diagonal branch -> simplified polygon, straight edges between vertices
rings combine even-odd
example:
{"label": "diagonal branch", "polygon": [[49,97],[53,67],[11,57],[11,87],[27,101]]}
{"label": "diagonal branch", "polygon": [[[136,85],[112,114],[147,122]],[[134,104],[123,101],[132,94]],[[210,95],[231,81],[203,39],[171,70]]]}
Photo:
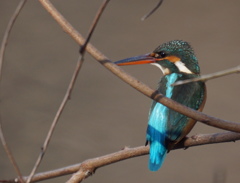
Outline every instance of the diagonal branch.
{"label": "diagonal branch", "polygon": [[[27,0],[21,0],[18,5],[9,22],[5,31],[3,39],[1,44],[0,53],[0,81],[2,77],[2,69],[5,52],[5,51],[8,41],[12,28],[20,12],[24,6]],[[23,179],[19,168],[13,156],[4,136],[4,135],[2,127],[1,113],[0,116],[0,138],[5,151],[8,157],[16,172],[19,177],[21,183],[22,181],[23,183]]]}
{"label": "diagonal branch", "polygon": [[34,175],[42,160],[47,149],[52,136],[55,128],[66,105],[68,101],[69,100],[78,75],[84,60],[83,59],[85,51],[85,49],[87,45],[90,40],[94,30],[103,11],[109,1],[110,0],[107,0],[101,7],[101,8],[97,14],[95,20],[94,20],[89,32],[88,36],[85,42],[81,48],[80,49],[80,54],[75,70],[73,74],[67,90],[65,95],[59,108],[55,116],[50,128],[43,145],[41,149],[41,151],[33,168],[27,180],[27,183],[30,183]]}
{"label": "diagonal branch", "polygon": [[153,14],[161,5],[163,2],[163,0],[160,0],[156,6],[148,13],[141,18],[142,22],[143,21]]}
{"label": "diagonal branch", "polygon": [[33,168],[31,172],[29,177],[28,178],[27,183],[30,183],[32,178],[40,164],[44,156],[54,131],[58,121],[69,99],[69,97],[71,93],[77,78],[79,72],[82,65],[82,63],[79,59],[75,68],[75,70],[73,74],[67,90],[65,95],[59,108],[56,114],[49,130],[43,145],[41,149],[41,151]]}
{"label": "diagonal branch", "polygon": [[9,22],[5,31],[3,39],[1,44],[0,55],[0,79],[2,75],[2,69],[3,61],[5,53],[5,51],[8,41],[12,28],[20,12],[24,6],[27,0],[21,0],[18,5],[10,20],[9,21]]}
{"label": "diagonal branch", "polygon": [[[80,46],[80,52],[79,50],[81,57],[81,59],[82,61],[86,48],[87,45],[90,40],[91,37],[102,14],[107,5],[110,0],[104,0],[104,1],[100,7],[100,8],[97,13],[94,20],[89,32],[88,36],[85,42],[81,48]],[[79,174],[77,175],[73,174],[75,175],[71,177],[67,182],[67,183],[71,183],[80,182],[77,180],[82,180],[82,177],[84,180],[85,175],[81,174],[80,176]]]}
{"label": "diagonal branch", "polygon": [[178,81],[175,83],[171,85],[174,86],[190,83],[191,82],[202,81],[204,82],[208,80],[217,78],[236,73],[240,73],[240,65],[237,66],[233,68],[228,69],[221,71],[210,74],[202,75],[201,77],[197,78],[190,79],[179,81]]}
{"label": "diagonal branch", "polygon": [[[202,122],[202,123],[219,128],[235,132],[240,132],[240,124],[238,123],[220,119],[216,118],[194,110],[178,103],[170,99],[165,97],[160,93],[150,88],[146,85],[125,72],[121,68],[117,66],[113,63],[104,55],[92,45],[88,43],[86,50],[98,61],[109,70],[131,86],[136,89],[140,92],[156,101],[184,115]],[[43,6],[52,16],[64,30],[67,33],[80,45],[84,44],[85,40],[81,34],[76,31],[73,27],[55,8],[48,0],[38,0]]]}
{"label": "diagonal branch", "polygon": [[92,24],[86,40],[84,44],[83,45],[80,50],[80,54],[83,55],[85,53],[86,47],[89,42],[96,27],[97,23],[98,23],[101,16],[108,3],[111,0],[105,0],[100,7],[100,9],[98,11]]}
{"label": "diagonal branch", "polygon": [[[92,174],[98,168],[115,163],[119,161],[125,160],[149,154],[149,146],[141,146],[133,148],[125,148],[117,152],[95,158],[86,160],[84,162],[77,164],[45,172],[38,173],[33,176],[32,182],[36,182],[45,180],[74,173],[77,172],[84,174],[84,178],[86,178]],[[187,137],[177,144],[173,149],[185,149],[191,147],[203,145],[221,143],[230,142],[234,142],[240,139],[240,134],[232,132],[223,132],[221,133],[207,134],[203,134],[195,135],[191,137]],[[16,179],[11,180],[7,180],[4,182],[13,183],[17,183]],[[24,177],[25,181],[28,177]]]}

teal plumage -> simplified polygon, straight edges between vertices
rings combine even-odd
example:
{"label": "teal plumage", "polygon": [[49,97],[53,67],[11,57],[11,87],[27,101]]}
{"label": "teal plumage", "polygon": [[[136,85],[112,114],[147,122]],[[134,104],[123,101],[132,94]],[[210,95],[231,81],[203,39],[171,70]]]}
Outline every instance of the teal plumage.
{"label": "teal plumage", "polygon": [[[153,101],[152,107],[151,107],[149,115],[149,119],[146,138],[147,141],[150,142],[150,148],[149,169],[153,171],[154,171],[158,170],[161,166],[166,155],[167,149],[165,141],[167,136],[167,128],[169,108],[155,101]],[[178,76],[178,75],[174,73],[165,77],[166,81],[166,88],[165,93],[164,91],[166,97],[171,98],[173,90],[173,87],[171,86],[176,80]]]}
{"label": "teal plumage", "polygon": [[[158,91],[167,97],[190,108],[201,111],[205,103],[206,97],[206,88],[204,83],[200,81],[177,86],[172,86],[176,81],[199,77],[200,73],[200,68],[198,64],[198,61],[191,46],[187,42],[179,40],[175,40],[163,44],[156,48],[152,53],[126,59],[115,62],[118,65],[129,65],[150,63],[160,68],[164,75],[159,82]],[[167,153],[181,140],[188,134],[195,124],[196,121],[169,108],[155,101],[153,101],[149,114],[149,118],[146,139],[150,146],[149,169],[152,171],[157,171],[162,165]]]}
{"label": "teal plumage", "polygon": [[[171,146],[183,138],[182,133],[188,124],[189,118],[155,101],[154,100],[150,110],[146,139],[150,144],[150,148],[149,169],[152,171],[157,171],[161,167],[166,155],[166,152],[170,150]],[[180,103],[184,104],[188,107],[198,110],[203,101],[204,101],[205,91],[204,83],[200,82],[189,83],[189,84],[172,87],[171,85],[176,81],[194,77],[194,75],[178,74],[174,73],[169,75],[164,76],[160,81],[158,91],[163,94],[167,97],[172,99]],[[196,98],[198,99],[196,103]]]}

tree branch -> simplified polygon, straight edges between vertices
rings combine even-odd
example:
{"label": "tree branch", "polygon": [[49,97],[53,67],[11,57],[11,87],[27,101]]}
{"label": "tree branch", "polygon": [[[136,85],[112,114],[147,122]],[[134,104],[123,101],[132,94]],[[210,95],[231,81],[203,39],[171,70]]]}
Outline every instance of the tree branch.
{"label": "tree branch", "polygon": [[[184,115],[202,122],[202,123],[219,128],[235,132],[240,132],[240,124],[238,123],[220,119],[216,118],[194,110],[178,103],[170,99],[165,97],[160,93],[150,88],[146,85],[125,72],[119,67],[113,63],[103,54],[98,50],[91,44],[89,43],[86,49],[93,57],[109,70],[131,86],[136,89],[140,92],[156,101],[161,103],[166,106]],[[48,0],[38,0],[43,6],[52,16],[64,30],[67,33],[80,45],[84,44],[85,40],[82,35],[75,30],[72,26],[55,8]]]}
{"label": "tree branch", "polygon": [[142,22],[143,21],[153,14],[161,5],[163,2],[163,0],[160,0],[156,6],[148,13],[141,18]]}
{"label": "tree branch", "polygon": [[[79,182],[84,179],[93,174],[97,168],[98,168],[115,163],[119,161],[125,160],[136,157],[146,155],[149,153],[149,146],[140,146],[133,148],[125,148],[117,152],[106,155],[91,159],[85,160],[84,162],[77,164],[45,172],[38,173],[33,176],[32,181],[33,182],[43,181],[44,180],[53,178],[70,174],[77,172],[78,176],[80,174],[82,179],[80,180],[78,179]],[[180,142],[175,146],[173,150],[178,149],[186,149],[190,147],[198,146],[203,145],[220,143],[229,142],[234,142],[240,139],[240,134],[233,132],[224,132],[220,133],[208,134],[203,134],[195,135],[191,137],[187,137]],[[16,178],[12,180],[3,180],[6,182],[11,183],[18,182]],[[28,179],[24,176],[24,180]],[[0,183],[2,182],[4,181],[0,181]]]}
{"label": "tree branch", "polygon": [[[81,58],[82,60],[86,49],[87,44],[88,44],[93,33],[97,24],[98,23],[101,16],[108,3],[111,0],[104,0],[104,1],[100,7],[100,8],[97,13],[94,20],[89,32],[86,40],[83,46],[81,47],[80,48],[80,52]],[[66,182],[68,183],[72,183],[79,182],[79,180],[81,180],[85,178],[86,174],[82,172],[78,172],[80,173],[75,174],[75,176],[73,176]]]}
{"label": "tree branch", "polygon": [[81,68],[83,62],[79,59],[75,68],[75,70],[73,74],[70,82],[65,95],[54,118],[54,119],[49,130],[45,140],[41,149],[41,151],[30,174],[30,175],[28,178],[27,183],[30,183],[32,178],[40,164],[44,156],[47,149],[52,136],[58,121],[59,121],[61,115],[68,101],[75,83],[79,72]]}
{"label": "tree branch", "polygon": [[[6,29],[4,35],[1,45],[0,54],[0,80],[1,82],[2,74],[2,69],[5,52],[5,51],[8,41],[12,28],[20,12],[24,6],[26,2],[26,0],[21,0],[18,5],[10,20],[9,21]],[[2,125],[1,114],[0,115],[0,138],[5,151],[15,171],[19,177],[21,183],[23,180],[21,172],[13,155],[12,154],[10,149],[6,141],[3,131]]]}
{"label": "tree branch", "polygon": [[178,81],[175,83],[171,85],[174,86],[190,83],[191,82],[202,81],[204,82],[208,80],[217,78],[236,73],[240,73],[240,65],[237,66],[233,68],[228,69],[221,71],[210,74],[203,75],[198,78],[189,79],[180,81]]}
{"label": "tree branch", "polygon": [[84,60],[84,56],[85,50],[87,45],[90,40],[96,26],[102,13],[106,6],[109,1],[110,0],[106,0],[102,5],[97,13],[97,14],[90,29],[86,40],[82,47],[80,47],[80,55],[76,65],[75,70],[73,73],[72,78],[69,84],[68,88],[64,97],[55,116],[50,128],[43,145],[41,149],[41,151],[33,168],[27,180],[27,183],[30,183],[32,179],[32,178],[40,164],[48,147],[50,141],[53,134],[55,128],[66,105],[68,101],[69,100],[76,81],[80,70]]}

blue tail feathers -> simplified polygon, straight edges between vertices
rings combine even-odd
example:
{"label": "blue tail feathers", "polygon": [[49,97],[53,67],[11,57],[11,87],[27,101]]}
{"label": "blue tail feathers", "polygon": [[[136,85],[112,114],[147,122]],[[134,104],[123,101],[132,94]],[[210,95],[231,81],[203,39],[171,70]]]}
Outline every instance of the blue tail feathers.
{"label": "blue tail feathers", "polygon": [[[152,171],[157,171],[162,165],[166,156],[167,150],[166,138],[168,131],[167,127],[169,111],[169,108],[168,108],[160,103],[153,101],[153,102],[152,106],[150,110],[148,126],[146,139],[150,144],[150,152],[149,165],[149,169]],[[167,81],[166,84],[166,91],[165,96],[171,99],[173,88],[172,84],[177,80],[178,74],[174,73],[171,74],[166,76],[165,76]]]}
{"label": "blue tail feathers", "polygon": [[149,165],[148,165],[150,170],[152,171],[156,171],[161,168],[162,165],[166,156],[167,149],[163,145],[158,142],[154,141],[156,142],[152,142],[150,146],[150,152]]}
{"label": "blue tail feathers", "polygon": [[163,134],[151,126],[149,124],[147,131],[147,139],[150,143],[150,150],[149,165],[148,165],[150,170],[153,171],[157,171],[162,165],[166,156],[167,150],[166,146],[165,145],[165,134]]}
{"label": "blue tail feathers", "polygon": [[165,142],[166,138],[166,131],[167,133],[166,126],[166,112],[168,109],[160,103],[156,103],[155,107],[153,109],[151,114],[150,115],[149,122],[147,130],[147,134],[146,138],[147,140],[150,144],[150,150],[149,165],[149,169],[152,171],[157,171],[162,165],[166,155],[167,150]]}

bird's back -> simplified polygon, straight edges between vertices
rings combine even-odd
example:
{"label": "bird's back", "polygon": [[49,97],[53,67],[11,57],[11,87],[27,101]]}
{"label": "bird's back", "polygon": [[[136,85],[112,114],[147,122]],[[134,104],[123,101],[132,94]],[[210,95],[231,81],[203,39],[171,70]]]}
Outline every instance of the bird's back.
{"label": "bird's back", "polygon": [[[150,110],[149,116],[149,120],[147,132],[147,139],[150,143],[150,151],[149,166],[150,170],[154,171],[158,170],[161,166],[163,162],[167,152],[178,142],[190,132],[196,121],[189,118],[155,101],[154,100]],[[202,82],[195,82],[183,85],[175,86],[170,85],[177,81],[196,77],[198,76],[193,74],[187,74],[173,73],[168,75],[163,76],[159,84],[158,91],[167,97],[175,101],[193,109],[197,110],[204,104],[205,98],[205,84]]]}

